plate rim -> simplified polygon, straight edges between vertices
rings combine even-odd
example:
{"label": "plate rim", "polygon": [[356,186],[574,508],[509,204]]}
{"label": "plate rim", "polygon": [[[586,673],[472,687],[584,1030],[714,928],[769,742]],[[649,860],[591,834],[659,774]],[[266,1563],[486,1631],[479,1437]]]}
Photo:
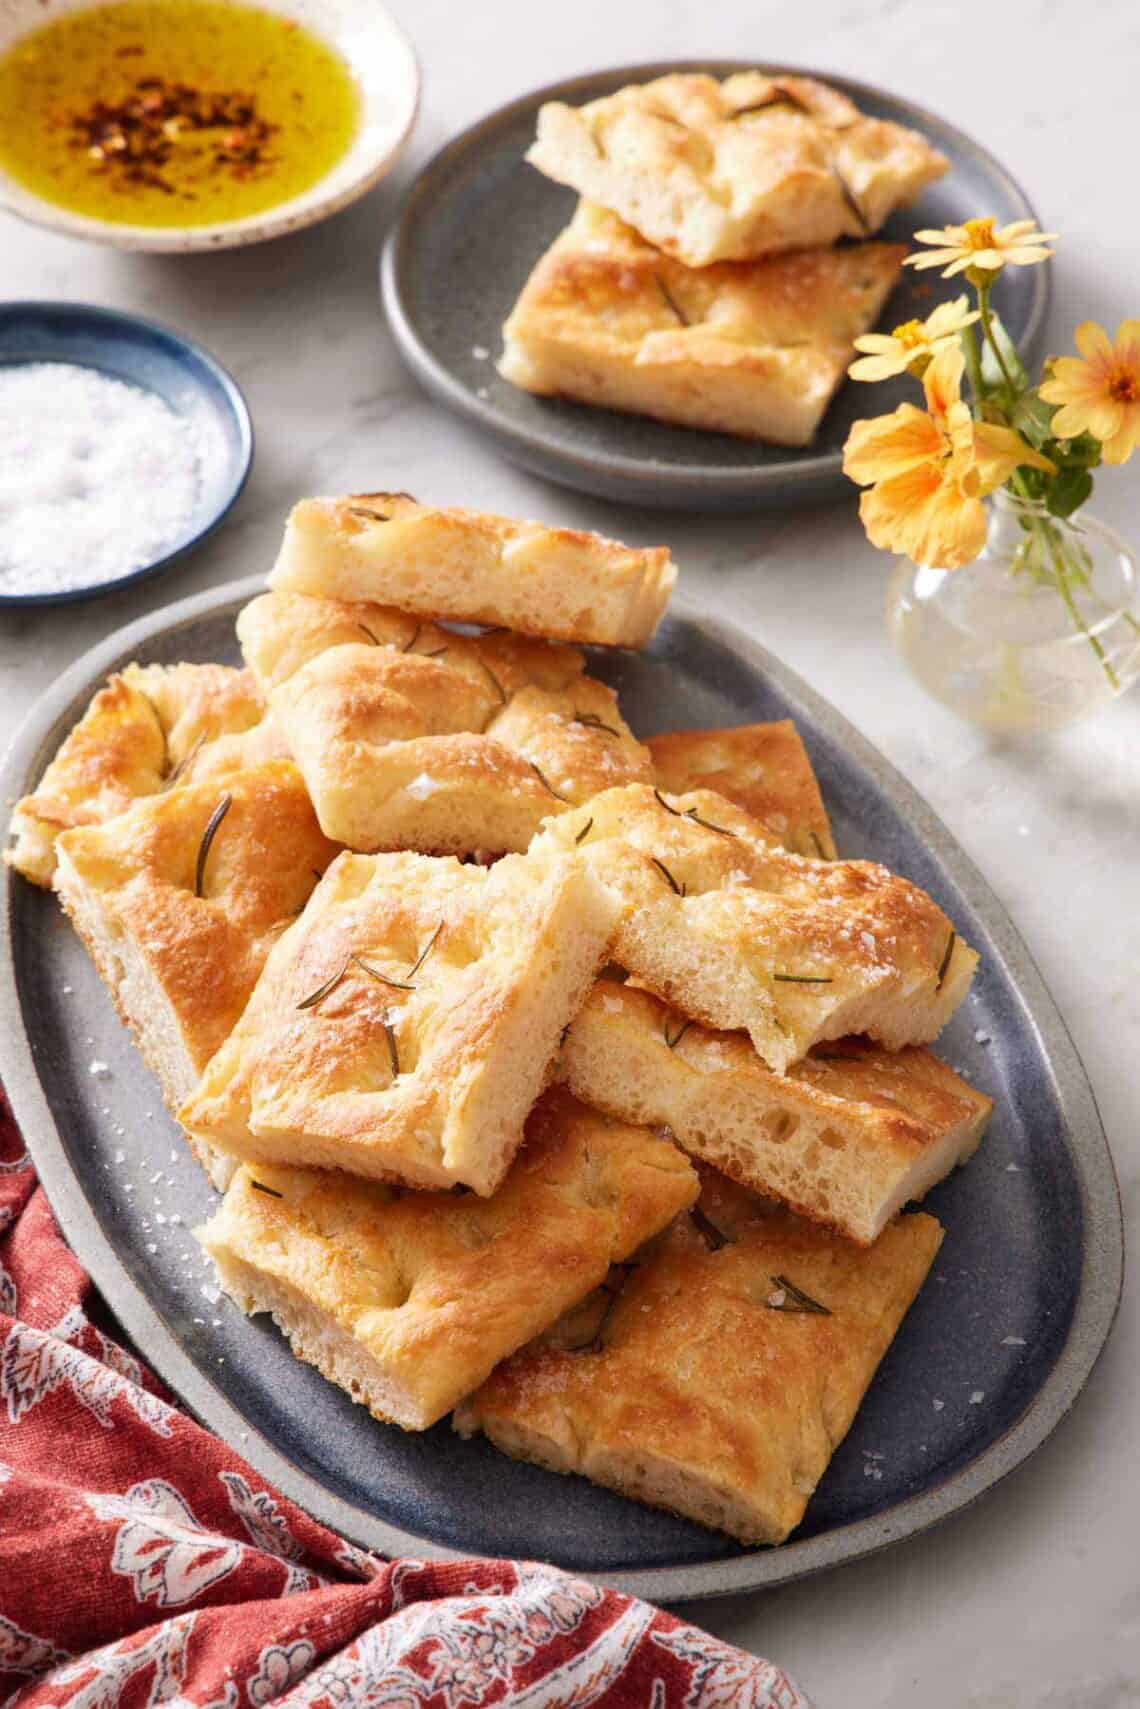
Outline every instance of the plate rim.
{"label": "plate rim", "polygon": [[[48,298],[19,298],[0,302],[0,323],[25,317],[50,317],[78,323],[89,322],[108,329],[110,337],[137,341],[141,338],[172,347],[175,360],[184,365],[188,358],[212,377],[222,394],[225,408],[237,429],[238,447],[233,475],[219,504],[203,524],[190,536],[160,556],[125,575],[70,589],[25,594],[0,592],[0,608],[11,609],[52,606],[79,603],[132,586],[171,567],[202,545],[223,523],[246,487],[254,462],[256,442],[251,411],[243,389],[230,371],[200,342],[167,323],[146,316],[94,303]],[[0,357],[0,367],[15,366],[30,360],[52,360],[47,357]]]}
{"label": "plate rim", "polygon": [[[976,866],[910,783],[827,701],[744,630],[701,613],[694,602],[677,597],[670,614],[732,649],[809,713],[829,740],[840,743],[922,836],[995,940],[1054,1075],[1081,1204],[1084,1246],[1073,1318],[1053,1366],[1016,1422],[977,1456],[933,1487],[874,1514],[800,1541],[713,1562],[592,1572],[577,1568],[577,1576],[659,1602],[696,1600],[772,1587],[866,1556],[952,1517],[1024,1462],[1048,1437],[1080,1396],[1111,1332],[1121,1298],[1124,1256],[1122,1207],[1112,1157],[1088,1076],[1052,995],[1004,908]],[[31,1157],[63,1233],[135,1345],[196,1419],[218,1435],[286,1496],[338,1533],[383,1554],[459,1560],[467,1555],[391,1524],[337,1495],[274,1446],[191,1359],[112,1248],[64,1149],[36,1069],[16,987],[12,934],[15,888],[25,882],[5,864],[0,906],[0,1025],[12,1041],[4,1071],[6,1092]],[[0,770],[0,795],[16,797],[45,750],[45,739],[63,710],[135,648],[208,616],[218,616],[264,590],[264,577],[256,574],[178,601],[120,628],[80,656],[33,705],[7,749]]]}
{"label": "plate rim", "polygon": [[[491,435],[508,456],[533,469],[540,458],[548,478],[563,481],[549,470],[557,463],[565,473],[565,484],[579,485],[586,476],[603,485],[578,489],[610,493],[621,486],[632,501],[648,502],[633,488],[654,482],[662,492],[670,484],[684,485],[689,503],[695,495],[732,500],[754,499],[758,506],[793,487],[809,490],[841,474],[842,451],[745,468],[678,462],[664,464],[617,452],[569,449],[550,431],[520,427],[462,384],[422,339],[402,287],[411,227],[422,202],[430,199],[437,179],[485,134],[549,99],[573,99],[601,81],[619,77],[638,82],[664,75],[703,70],[718,76],[758,69],[768,74],[807,77],[832,84],[853,97],[889,102],[904,110],[917,129],[930,124],[952,134],[958,147],[982,161],[1022,211],[1018,216],[1039,220],[1036,208],[1020,183],[994,154],[953,122],[902,95],[845,74],[763,60],[684,58],[599,68],[545,84],[501,104],[460,131],[435,152],[410,184],[380,251],[380,292],[389,327],[404,359],[426,389],[448,407]],[[1032,358],[1043,338],[1052,295],[1052,268],[1048,262],[1032,274],[1034,295],[1021,347]]]}

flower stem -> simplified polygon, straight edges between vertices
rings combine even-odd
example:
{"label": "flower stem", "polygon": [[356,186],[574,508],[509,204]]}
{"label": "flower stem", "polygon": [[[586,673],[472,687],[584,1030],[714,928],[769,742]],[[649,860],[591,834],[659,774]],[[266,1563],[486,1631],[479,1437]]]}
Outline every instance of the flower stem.
{"label": "flower stem", "polygon": [[[1119,693],[1120,685],[1119,678],[1099,638],[1092,633],[1073,596],[1069,573],[1059,546],[1055,527],[1048,519],[1031,514],[1031,526],[1052,562],[1053,581],[1075,628],[1089,643],[1113,691]],[[1015,471],[1009,482],[1010,488],[1028,503],[1032,501],[1019,473]]]}
{"label": "flower stem", "polygon": [[1017,387],[1006,363],[993,331],[993,322],[990,307],[991,283],[977,286],[979,309],[984,337],[989,344],[1005,382],[1009,395],[1009,402],[1011,406],[1016,398]]}
{"label": "flower stem", "polygon": [[973,399],[975,416],[979,415],[984,393],[980,353],[973,323],[962,330],[961,339],[967,374]]}

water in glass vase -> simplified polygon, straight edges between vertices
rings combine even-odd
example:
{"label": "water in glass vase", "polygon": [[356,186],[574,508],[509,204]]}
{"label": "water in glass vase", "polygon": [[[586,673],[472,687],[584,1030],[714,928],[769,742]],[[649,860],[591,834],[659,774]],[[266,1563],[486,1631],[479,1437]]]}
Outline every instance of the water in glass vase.
{"label": "water in glass vase", "polygon": [[1140,577],[1135,556],[1109,529],[1084,515],[1063,522],[1003,492],[994,497],[986,546],[975,563],[951,572],[900,563],[888,592],[888,624],[894,644],[926,691],[964,717],[992,729],[1015,732],[1057,728],[1098,710],[1140,676]]}

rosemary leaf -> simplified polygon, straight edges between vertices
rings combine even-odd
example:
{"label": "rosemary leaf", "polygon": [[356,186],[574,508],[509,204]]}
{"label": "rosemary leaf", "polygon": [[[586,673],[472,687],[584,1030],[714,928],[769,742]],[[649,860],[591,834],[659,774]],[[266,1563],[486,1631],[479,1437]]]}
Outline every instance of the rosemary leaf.
{"label": "rosemary leaf", "polygon": [[664,302],[680,324],[687,327],[691,323],[678,304],[659,275],[656,275],[656,282]]}
{"label": "rosemary leaf", "polygon": [[362,519],[378,523],[388,522],[389,518],[378,512],[370,510],[362,506],[349,505],[347,509],[349,514]]}
{"label": "rosemary leaf", "polygon": [[549,782],[539,767],[535,762],[530,761],[531,768],[550,795],[560,801],[570,805],[568,798],[558,792]]}
{"label": "rosemary leaf", "polygon": [[409,970],[408,978],[413,979],[423,966],[438,940],[443,930],[445,922],[441,919],[414,963]]}
{"label": "rosemary leaf", "polygon": [[284,1199],[284,1194],[256,1179],[251,1179],[250,1184],[252,1188],[266,1195],[279,1199]]}
{"label": "rosemary leaf", "polygon": [[667,1021],[664,1027],[663,1036],[668,1048],[674,1050],[693,1024],[692,1019],[683,1022],[674,1035],[670,1038]]}
{"label": "rosemary leaf", "polygon": [[575,711],[572,721],[583,726],[603,732],[620,739],[621,733],[618,729],[606,723],[596,714]]}
{"label": "rosemary leaf", "polygon": [[679,810],[671,806],[657,788],[653,788],[653,793],[659,805],[668,813],[672,816],[679,817],[683,816]]}
{"label": "rosemary leaf", "polygon": [[449,649],[445,645],[438,648],[426,650],[418,656],[428,658],[437,658],[446,655]]}
{"label": "rosemary leaf", "polygon": [[394,1080],[400,1076],[401,1069],[394,1028],[386,1015],[383,1020],[383,1024],[393,1076]]}
{"label": "rosemary leaf", "polygon": [[203,886],[207,861],[213,841],[232,803],[232,795],[227,793],[222,798],[212,812],[203,832],[198,851],[196,864],[194,894],[200,899],[203,895]]}
{"label": "rosemary leaf", "polygon": [[824,860],[828,858],[826,854],[821,840],[817,833],[812,828],[808,834],[814,846],[819,859]]}
{"label": "rosemary leaf", "polygon": [[366,635],[371,643],[377,646],[381,645],[380,641],[373,631],[368,626],[362,622],[357,622],[354,626]]}
{"label": "rosemary leaf", "polygon": [[205,741],[205,732],[199,732],[190,747],[170,772],[164,785],[167,790],[173,788],[187,771],[203,746]]}
{"label": "rosemary leaf", "polygon": [[774,982],[805,984],[813,985],[818,984],[828,984],[833,982],[833,976],[810,976],[776,972],[772,975]]}
{"label": "rosemary leaf", "polygon": [[683,897],[685,893],[685,885],[678,885],[677,881],[666,865],[656,857],[650,857],[653,865],[658,869],[675,894],[679,897]]}
{"label": "rosemary leaf", "polygon": [[770,1298],[766,1303],[768,1309],[788,1313],[799,1313],[821,1315],[832,1315],[831,1309],[810,1296],[783,1274],[776,1274],[771,1277],[777,1288],[786,1295],[786,1299],[777,1304]]}
{"label": "rosemary leaf", "polygon": [[939,967],[935,989],[937,994],[942,990],[946,975],[948,971],[956,940],[956,930],[951,929]]}
{"label": "rosemary leaf", "polygon": [[869,229],[865,215],[857,199],[842,174],[832,161],[831,170],[840,191],[842,198],[858,224],[860,235],[869,236]]}
{"label": "rosemary leaf", "polygon": [[383,974],[353,952],[348,959],[368,975],[382,984],[394,989],[409,991],[415,990],[415,986],[410,983],[395,980]]}
{"label": "rosemary leaf", "polygon": [[400,651],[407,653],[411,653],[422,631],[422,623],[417,622],[410,638]]}
{"label": "rosemary leaf", "polygon": [[589,834],[594,824],[594,819],[592,815],[582,827],[575,837],[574,841],[576,846],[580,846],[585,840]]}
{"label": "rosemary leaf", "polygon": [[507,696],[501,681],[485,660],[480,658],[477,661],[490,680],[495,689],[502,705],[507,705]]}
{"label": "rosemary leaf", "polygon": [[701,827],[716,834],[735,839],[737,833],[703,818],[695,807],[686,810],[684,816]]}
{"label": "rosemary leaf", "polygon": [[344,962],[340,968],[313,991],[295,1005],[298,1010],[306,1010],[314,1007],[333,991],[345,978],[351,957],[346,957]]}
{"label": "rosemary leaf", "polygon": [[711,1251],[715,1252],[730,1244],[728,1236],[708,1217],[698,1203],[690,1207],[688,1214]]}

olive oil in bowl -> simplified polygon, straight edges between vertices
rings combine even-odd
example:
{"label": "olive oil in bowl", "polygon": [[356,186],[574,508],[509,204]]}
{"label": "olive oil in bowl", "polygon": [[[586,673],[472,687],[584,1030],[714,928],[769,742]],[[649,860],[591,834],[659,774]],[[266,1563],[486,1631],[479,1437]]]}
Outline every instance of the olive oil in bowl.
{"label": "olive oil in bowl", "polygon": [[277,13],[221,0],[117,0],[68,13],[22,37],[0,59],[0,167],[35,195],[90,219],[147,227],[193,227],[236,221],[278,206],[315,185],[346,154],[360,126],[360,91],[348,66],[337,51],[301,25]]}

